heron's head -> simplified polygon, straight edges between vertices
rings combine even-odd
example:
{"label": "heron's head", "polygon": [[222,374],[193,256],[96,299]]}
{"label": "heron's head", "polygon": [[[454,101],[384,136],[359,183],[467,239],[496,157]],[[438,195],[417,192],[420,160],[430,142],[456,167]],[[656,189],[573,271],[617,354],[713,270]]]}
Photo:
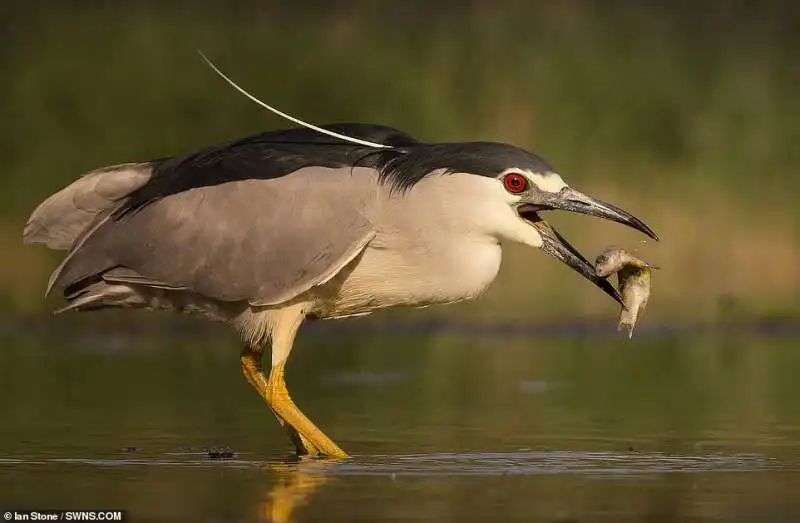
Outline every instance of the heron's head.
{"label": "heron's head", "polygon": [[533,245],[566,264],[596,285],[616,300],[621,301],[618,291],[605,279],[598,277],[592,264],[542,218],[542,211],[559,210],[573,212],[614,221],[636,229],[653,239],[659,240],[654,231],[642,221],[626,211],[614,205],[601,201],[570,187],[554,169],[539,157],[518,149],[499,154],[513,161],[494,176],[508,203],[513,209],[518,220],[528,229],[528,233],[515,232],[516,240]]}
{"label": "heron's head", "polygon": [[591,197],[569,186],[555,170],[543,159],[522,149],[502,143],[485,142],[451,144],[432,144],[419,151],[413,151],[400,161],[406,165],[397,165],[399,172],[405,171],[405,181],[414,182],[413,172],[423,173],[435,171],[466,174],[477,183],[469,183],[470,188],[480,186],[481,199],[490,203],[491,212],[481,211],[482,216],[473,216],[473,220],[483,219],[485,224],[496,237],[537,247],[566,264],[618,301],[622,301],[618,292],[607,280],[597,276],[594,266],[542,218],[542,212],[557,210],[573,212],[614,221],[629,226],[657,240],[655,232],[638,218],[618,207]]}
{"label": "heron's head", "polygon": [[509,199],[518,217],[532,231],[530,237],[537,247],[566,264],[599,287],[617,301],[621,301],[618,291],[605,279],[598,277],[592,264],[583,256],[546,221],[541,216],[542,211],[561,210],[578,213],[614,221],[631,227],[656,240],[657,236],[653,230],[643,222],[628,212],[614,205],[598,200],[568,186],[557,173],[550,171],[539,172],[521,168],[512,167],[500,174],[497,180],[509,194]]}

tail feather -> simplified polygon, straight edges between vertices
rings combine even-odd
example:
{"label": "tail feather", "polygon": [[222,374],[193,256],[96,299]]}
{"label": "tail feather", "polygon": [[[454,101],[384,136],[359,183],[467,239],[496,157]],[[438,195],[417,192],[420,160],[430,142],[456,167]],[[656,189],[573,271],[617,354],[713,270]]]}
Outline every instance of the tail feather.
{"label": "tail feather", "polygon": [[56,311],[55,314],[71,311],[87,311],[108,308],[136,308],[145,307],[148,303],[134,289],[126,285],[110,285],[101,279],[80,288],[75,292],[67,295],[68,305]]}
{"label": "tail feather", "polygon": [[176,311],[217,321],[229,321],[248,307],[246,302],[235,303],[221,302],[179,289],[156,288],[144,285],[111,282],[115,273],[136,274],[131,271],[122,271],[115,269],[104,274],[73,284],[65,290],[65,296],[68,302],[66,306],[58,310],[56,314],[72,311],[83,312],[111,308],[123,308]]}

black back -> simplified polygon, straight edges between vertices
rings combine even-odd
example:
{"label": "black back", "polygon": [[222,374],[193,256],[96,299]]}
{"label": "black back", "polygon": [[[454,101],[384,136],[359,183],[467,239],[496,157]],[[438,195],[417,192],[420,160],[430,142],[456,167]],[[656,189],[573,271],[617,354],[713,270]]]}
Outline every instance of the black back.
{"label": "black back", "polygon": [[284,176],[304,167],[317,166],[334,168],[352,166],[372,167],[378,170],[381,181],[398,190],[407,190],[433,171],[464,172],[493,177],[509,167],[525,168],[537,172],[552,170],[544,160],[522,149],[510,145],[492,142],[430,143],[419,142],[404,132],[387,126],[351,123],[329,124],[321,127],[347,136],[390,146],[382,149],[356,144],[325,135],[311,129],[303,128],[265,132],[224,144],[205,148],[188,154],[153,161],[153,175],[147,183],[132,194],[122,207],[117,211],[118,215],[133,211],[166,196],[194,188],[247,179],[272,179]]}

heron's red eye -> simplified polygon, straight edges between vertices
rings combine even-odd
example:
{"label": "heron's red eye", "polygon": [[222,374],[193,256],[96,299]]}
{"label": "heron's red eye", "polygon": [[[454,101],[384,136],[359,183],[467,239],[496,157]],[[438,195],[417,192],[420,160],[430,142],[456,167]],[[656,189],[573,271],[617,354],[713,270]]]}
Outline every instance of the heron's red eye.
{"label": "heron's red eye", "polygon": [[525,177],[518,173],[509,173],[503,177],[503,182],[505,187],[509,192],[514,193],[519,193],[525,191],[528,187],[528,183]]}

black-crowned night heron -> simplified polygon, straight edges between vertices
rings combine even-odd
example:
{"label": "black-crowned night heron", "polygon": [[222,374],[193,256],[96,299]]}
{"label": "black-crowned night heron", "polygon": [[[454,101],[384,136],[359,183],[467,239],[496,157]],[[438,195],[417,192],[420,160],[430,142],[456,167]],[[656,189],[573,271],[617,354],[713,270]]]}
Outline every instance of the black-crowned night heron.
{"label": "black-crowned night heron", "polygon": [[[68,252],[49,280],[48,291],[60,289],[69,303],[63,310],[87,311],[113,307],[176,310],[230,323],[238,329],[246,345],[239,359],[246,378],[271,408],[291,437],[298,454],[345,457],[346,453],[305,417],[290,398],[284,380],[284,368],[297,331],[305,318],[337,318],[367,314],[380,308],[451,303],[476,297],[494,280],[501,262],[501,241],[506,240],[539,248],[564,262],[618,301],[620,295],[608,281],[597,276],[592,265],[540,217],[541,210],[567,210],[620,222],[656,238],[651,228],[624,210],[592,198],[568,186],[544,159],[514,146],[493,142],[425,143],[391,127],[362,124],[341,124],[268,132],[188,154],[148,162],[117,165],[90,172],[46,200],[31,214],[23,239]],[[262,347],[271,341],[271,369],[267,377],[262,370]]]}

